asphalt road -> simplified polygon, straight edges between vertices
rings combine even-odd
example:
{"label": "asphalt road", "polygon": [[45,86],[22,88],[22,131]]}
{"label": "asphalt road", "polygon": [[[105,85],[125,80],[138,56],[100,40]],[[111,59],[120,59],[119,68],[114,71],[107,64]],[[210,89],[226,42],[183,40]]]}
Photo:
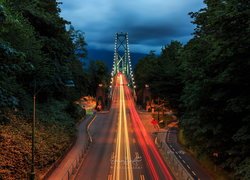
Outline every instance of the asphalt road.
{"label": "asphalt road", "polygon": [[177,139],[177,135],[178,129],[176,128],[170,128],[167,133],[166,140],[166,141],[170,148],[175,154],[176,156],[188,172],[192,175],[194,179],[208,180],[212,180],[212,178],[201,166],[191,155],[184,151],[184,150],[178,142]]}
{"label": "asphalt road", "polygon": [[98,113],[96,118],[90,128],[90,132],[93,138],[93,142],[87,155],[80,167],[74,179],[85,180],[105,179],[124,180],[138,179],[142,180],[147,179],[173,179],[166,165],[160,155],[154,143],[144,128],[136,111],[132,95],[127,85],[125,77],[122,75],[118,75],[117,84],[114,88],[113,100],[111,108],[108,113]]}

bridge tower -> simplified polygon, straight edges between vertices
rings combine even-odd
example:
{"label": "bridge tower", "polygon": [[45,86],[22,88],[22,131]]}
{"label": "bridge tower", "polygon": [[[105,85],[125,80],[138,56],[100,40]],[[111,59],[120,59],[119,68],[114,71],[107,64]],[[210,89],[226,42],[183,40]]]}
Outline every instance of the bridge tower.
{"label": "bridge tower", "polygon": [[133,75],[131,62],[130,55],[128,37],[128,33],[124,33],[120,32],[122,33],[116,33],[115,38],[114,56],[113,63],[112,74],[111,72],[112,77],[116,75],[116,74],[120,72],[126,75],[127,78],[130,86],[133,88],[135,88],[134,78]]}

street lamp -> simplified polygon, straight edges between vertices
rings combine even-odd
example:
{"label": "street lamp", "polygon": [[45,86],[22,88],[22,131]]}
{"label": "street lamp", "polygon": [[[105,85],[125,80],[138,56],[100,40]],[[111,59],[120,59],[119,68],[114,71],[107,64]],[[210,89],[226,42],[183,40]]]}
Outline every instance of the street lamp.
{"label": "street lamp", "polygon": [[[38,91],[34,90],[33,99],[33,114],[32,131],[32,156],[31,169],[30,178],[31,180],[35,180],[35,131],[36,109],[36,98],[37,94],[46,86],[42,86],[44,87],[41,87]],[[75,85],[73,81],[71,80],[69,80],[65,83],[63,84],[67,87],[75,87]],[[36,85],[35,83],[35,87],[36,89]]]}
{"label": "street lamp", "polygon": [[30,179],[33,180],[35,179],[35,174],[34,161],[35,141],[35,127],[36,111],[36,94],[38,93],[34,93],[33,98],[33,115],[32,130],[32,155],[31,170]]}

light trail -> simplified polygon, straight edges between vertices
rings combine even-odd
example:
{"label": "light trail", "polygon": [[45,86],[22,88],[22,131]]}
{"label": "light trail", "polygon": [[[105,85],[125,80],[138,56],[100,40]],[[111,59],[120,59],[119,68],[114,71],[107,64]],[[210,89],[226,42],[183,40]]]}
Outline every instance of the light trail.
{"label": "light trail", "polygon": [[[113,180],[116,180],[123,179],[121,170],[125,170],[122,172],[125,173],[125,179],[132,180],[133,180],[133,173],[132,168],[131,155],[129,139],[127,122],[126,111],[125,100],[123,82],[122,75],[119,76],[120,82],[119,90],[120,94],[119,114],[118,125],[115,153],[115,160],[113,172]],[[123,168],[125,169],[122,169],[121,164],[122,162],[125,167]],[[122,134],[126,138],[122,139]],[[122,140],[124,140],[123,144],[122,145]]]}
{"label": "light trail", "polygon": [[[119,109],[120,114],[119,112],[118,124],[117,135],[116,142],[115,157],[113,173],[113,180],[118,179],[120,179],[120,170],[121,154],[121,126],[122,112],[121,114],[122,110],[122,105],[121,100],[122,102],[121,93],[121,87],[120,90],[120,95],[119,104],[120,102]],[[121,79],[120,80],[121,82]]]}
{"label": "light trail", "polygon": [[[118,180],[122,179],[129,180],[133,180],[133,171],[131,154],[128,128],[126,110],[125,96],[128,108],[129,107],[130,114],[135,134],[142,151],[151,175],[151,178],[155,180],[159,180],[163,177],[167,180],[171,180],[173,179],[167,167],[155,145],[153,141],[149,135],[144,127],[138,114],[135,108],[135,105],[130,90],[127,86],[124,86],[127,82],[125,77],[121,73],[118,77],[119,81],[119,96],[119,109],[118,124],[116,140],[114,168],[113,173],[110,177],[114,180]],[[140,179],[145,179],[144,175],[140,175]]]}
{"label": "light trail", "polygon": [[[124,90],[124,86],[121,87],[122,93],[122,99],[123,115],[124,132],[125,134],[125,141],[126,153],[125,160],[127,160],[127,170],[128,172],[126,174],[128,173],[128,179],[131,180],[133,179],[132,163],[131,160],[132,160],[131,155],[129,139],[127,123],[126,111],[125,100]],[[121,77],[121,83],[123,86],[123,80]]]}
{"label": "light trail", "polygon": [[130,107],[131,116],[135,131],[139,143],[141,147],[148,164],[150,171],[151,169],[151,174],[155,180],[160,178],[158,177],[157,171],[155,167],[151,156],[150,155],[150,150],[154,156],[156,160],[160,165],[162,173],[163,173],[165,178],[171,180],[173,179],[161,156],[156,148],[155,144],[149,136],[144,127],[136,110],[135,107],[131,94],[127,86],[125,89],[125,93],[127,97],[129,107]]}

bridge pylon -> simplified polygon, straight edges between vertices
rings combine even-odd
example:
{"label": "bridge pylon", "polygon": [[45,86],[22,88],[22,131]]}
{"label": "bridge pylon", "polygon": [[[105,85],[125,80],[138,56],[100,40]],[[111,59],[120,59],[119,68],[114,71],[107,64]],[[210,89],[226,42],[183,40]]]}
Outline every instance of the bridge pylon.
{"label": "bridge pylon", "polygon": [[114,77],[118,72],[125,74],[128,80],[129,84],[132,88],[135,88],[135,84],[133,74],[130,56],[129,45],[128,37],[128,33],[126,33],[120,32],[122,33],[116,33],[115,38],[114,54],[113,65],[111,76]]}

